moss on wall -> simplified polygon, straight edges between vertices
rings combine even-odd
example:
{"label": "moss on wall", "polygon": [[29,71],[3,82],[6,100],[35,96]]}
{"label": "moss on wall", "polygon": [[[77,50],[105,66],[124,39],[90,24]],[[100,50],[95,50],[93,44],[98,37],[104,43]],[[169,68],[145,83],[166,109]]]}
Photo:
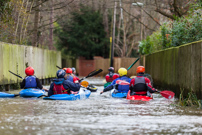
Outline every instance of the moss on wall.
{"label": "moss on wall", "polygon": [[35,75],[40,79],[50,78],[55,77],[56,72],[57,70],[56,65],[61,66],[61,52],[42,49],[34,47],[19,45],[10,44],[2,42],[0,42],[0,62],[1,60],[0,69],[0,85],[10,84],[17,83],[22,81],[23,80],[15,76],[8,72],[9,70],[23,77],[25,77],[25,72],[26,64],[27,64],[35,69]]}
{"label": "moss on wall", "polygon": [[197,97],[202,99],[202,70],[202,46],[202,41],[198,42],[195,42],[185,45],[173,48],[171,48],[161,51],[145,56],[146,58],[146,63],[145,61],[146,68],[146,72],[152,75],[155,87],[166,89],[170,89],[173,90],[178,96],[180,93],[180,89],[184,89],[185,96],[191,89],[196,93]]}

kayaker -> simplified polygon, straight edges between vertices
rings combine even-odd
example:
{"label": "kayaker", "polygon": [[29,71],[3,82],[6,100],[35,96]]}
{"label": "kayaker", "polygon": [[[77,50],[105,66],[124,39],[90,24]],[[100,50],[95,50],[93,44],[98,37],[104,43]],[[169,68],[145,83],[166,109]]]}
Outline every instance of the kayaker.
{"label": "kayaker", "polygon": [[151,96],[150,92],[151,93],[157,92],[157,89],[153,88],[152,87],[150,80],[146,77],[144,77],[145,70],[144,66],[138,66],[136,70],[137,76],[138,77],[133,78],[130,83],[130,95],[136,95]]}
{"label": "kayaker", "polygon": [[65,80],[64,78],[66,74],[64,70],[60,69],[61,70],[58,70],[56,74],[57,76],[57,78],[55,79],[53,79],[53,81],[50,86],[50,88],[48,92],[48,96],[50,96],[56,94],[74,94],[78,93],[78,92],[80,88],[80,84],[77,82],[78,83],[74,83],[68,80]]}
{"label": "kayaker", "polygon": [[111,82],[120,76],[116,73],[114,73],[114,67],[109,67],[108,70],[109,72],[105,77],[107,83],[110,82]]}
{"label": "kayaker", "polygon": [[[127,70],[124,68],[120,68],[118,71],[120,77],[119,77],[114,80],[113,80],[111,84],[105,88],[104,89],[104,90],[99,93],[102,94],[102,93],[110,90],[114,88],[113,87],[116,83],[117,80],[123,80],[130,83],[131,79],[132,78],[127,77]],[[117,92],[122,92],[127,93],[129,90],[129,85],[118,85],[116,86]]]}
{"label": "kayaker", "polygon": [[64,68],[64,69],[66,73],[65,77],[64,75],[65,80],[69,80],[69,81],[73,82],[72,69],[70,68]]}
{"label": "kayaker", "polygon": [[76,79],[80,82],[80,80],[76,75],[76,70],[73,66],[71,69],[72,69],[72,73]]}
{"label": "kayaker", "polygon": [[49,90],[42,86],[42,85],[39,79],[35,76],[34,75],[34,68],[29,66],[29,67],[26,68],[25,71],[26,76],[20,84],[21,88],[21,89],[32,88],[45,89],[43,90],[47,91]]}

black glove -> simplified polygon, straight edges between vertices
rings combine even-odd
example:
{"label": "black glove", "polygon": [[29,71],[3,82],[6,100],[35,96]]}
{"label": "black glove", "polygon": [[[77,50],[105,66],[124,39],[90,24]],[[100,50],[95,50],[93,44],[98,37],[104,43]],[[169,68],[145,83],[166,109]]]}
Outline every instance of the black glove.
{"label": "black glove", "polygon": [[113,89],[113,85],[111,86],[109,86],[104,89],[103,92],[109,91],[109,90]]}
{"label": "black glove", "polygon": [[115,89],[119,90],[118,89],[119,84],[115,84]]}

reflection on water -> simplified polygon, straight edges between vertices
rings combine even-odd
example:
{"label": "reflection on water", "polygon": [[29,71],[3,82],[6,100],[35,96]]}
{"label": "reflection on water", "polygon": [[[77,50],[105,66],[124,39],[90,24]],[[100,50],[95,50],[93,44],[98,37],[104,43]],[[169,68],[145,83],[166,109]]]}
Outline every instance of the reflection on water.
{"label": "reflection on water", "polygon": [[26,134],[35,134],[39,135],[50,134],[58,135],[75,134],[75,135],[84,134],[100,135],[105,134],[120,134],[118,135],[127,134],[191,134],[202,134],[202,110],[191,110],[176,107],[174,104],[174,100],[168,100],[164,98],[159,94],[154,94],[154,100],[147,102],[133,101],[129,101],[125,99],[119,99],[111,98],[107,92],[101,95],[99,93],[104,87],[99,86],[98,92],[92,93],[89,99],[78,101],[50,101],[34,98],[23,98],[19,97],[11,99],[0,99],[0,134],[19,134],[17,135]]}

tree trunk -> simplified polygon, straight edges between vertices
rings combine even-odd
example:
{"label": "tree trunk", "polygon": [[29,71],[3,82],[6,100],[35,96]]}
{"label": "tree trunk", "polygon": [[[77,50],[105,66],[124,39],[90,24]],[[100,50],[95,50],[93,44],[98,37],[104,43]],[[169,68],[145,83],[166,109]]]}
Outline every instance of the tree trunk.
{"label": "tree trunk", "polygon": [[[39,21],[40,13],[39,9],[40,11],[40,6],[37,6],[35,11],[34,24],[33,33],[33,37],[32,46],[38,47],[38,33]],[[41,0],[36,0],[35,4],[36,3],[35,5],[39,5],[40,1]]]}
{"label": "tree trunk", "polygon": [[50,39],[49,45],[49,49],[52,50],[54,49],[53,44],[53,17],[54,19],[53,14],[53,10],[54,12],[53,5],[53,1],[51,1],[51,6],[50,19],[50,30],[49,41]]}

